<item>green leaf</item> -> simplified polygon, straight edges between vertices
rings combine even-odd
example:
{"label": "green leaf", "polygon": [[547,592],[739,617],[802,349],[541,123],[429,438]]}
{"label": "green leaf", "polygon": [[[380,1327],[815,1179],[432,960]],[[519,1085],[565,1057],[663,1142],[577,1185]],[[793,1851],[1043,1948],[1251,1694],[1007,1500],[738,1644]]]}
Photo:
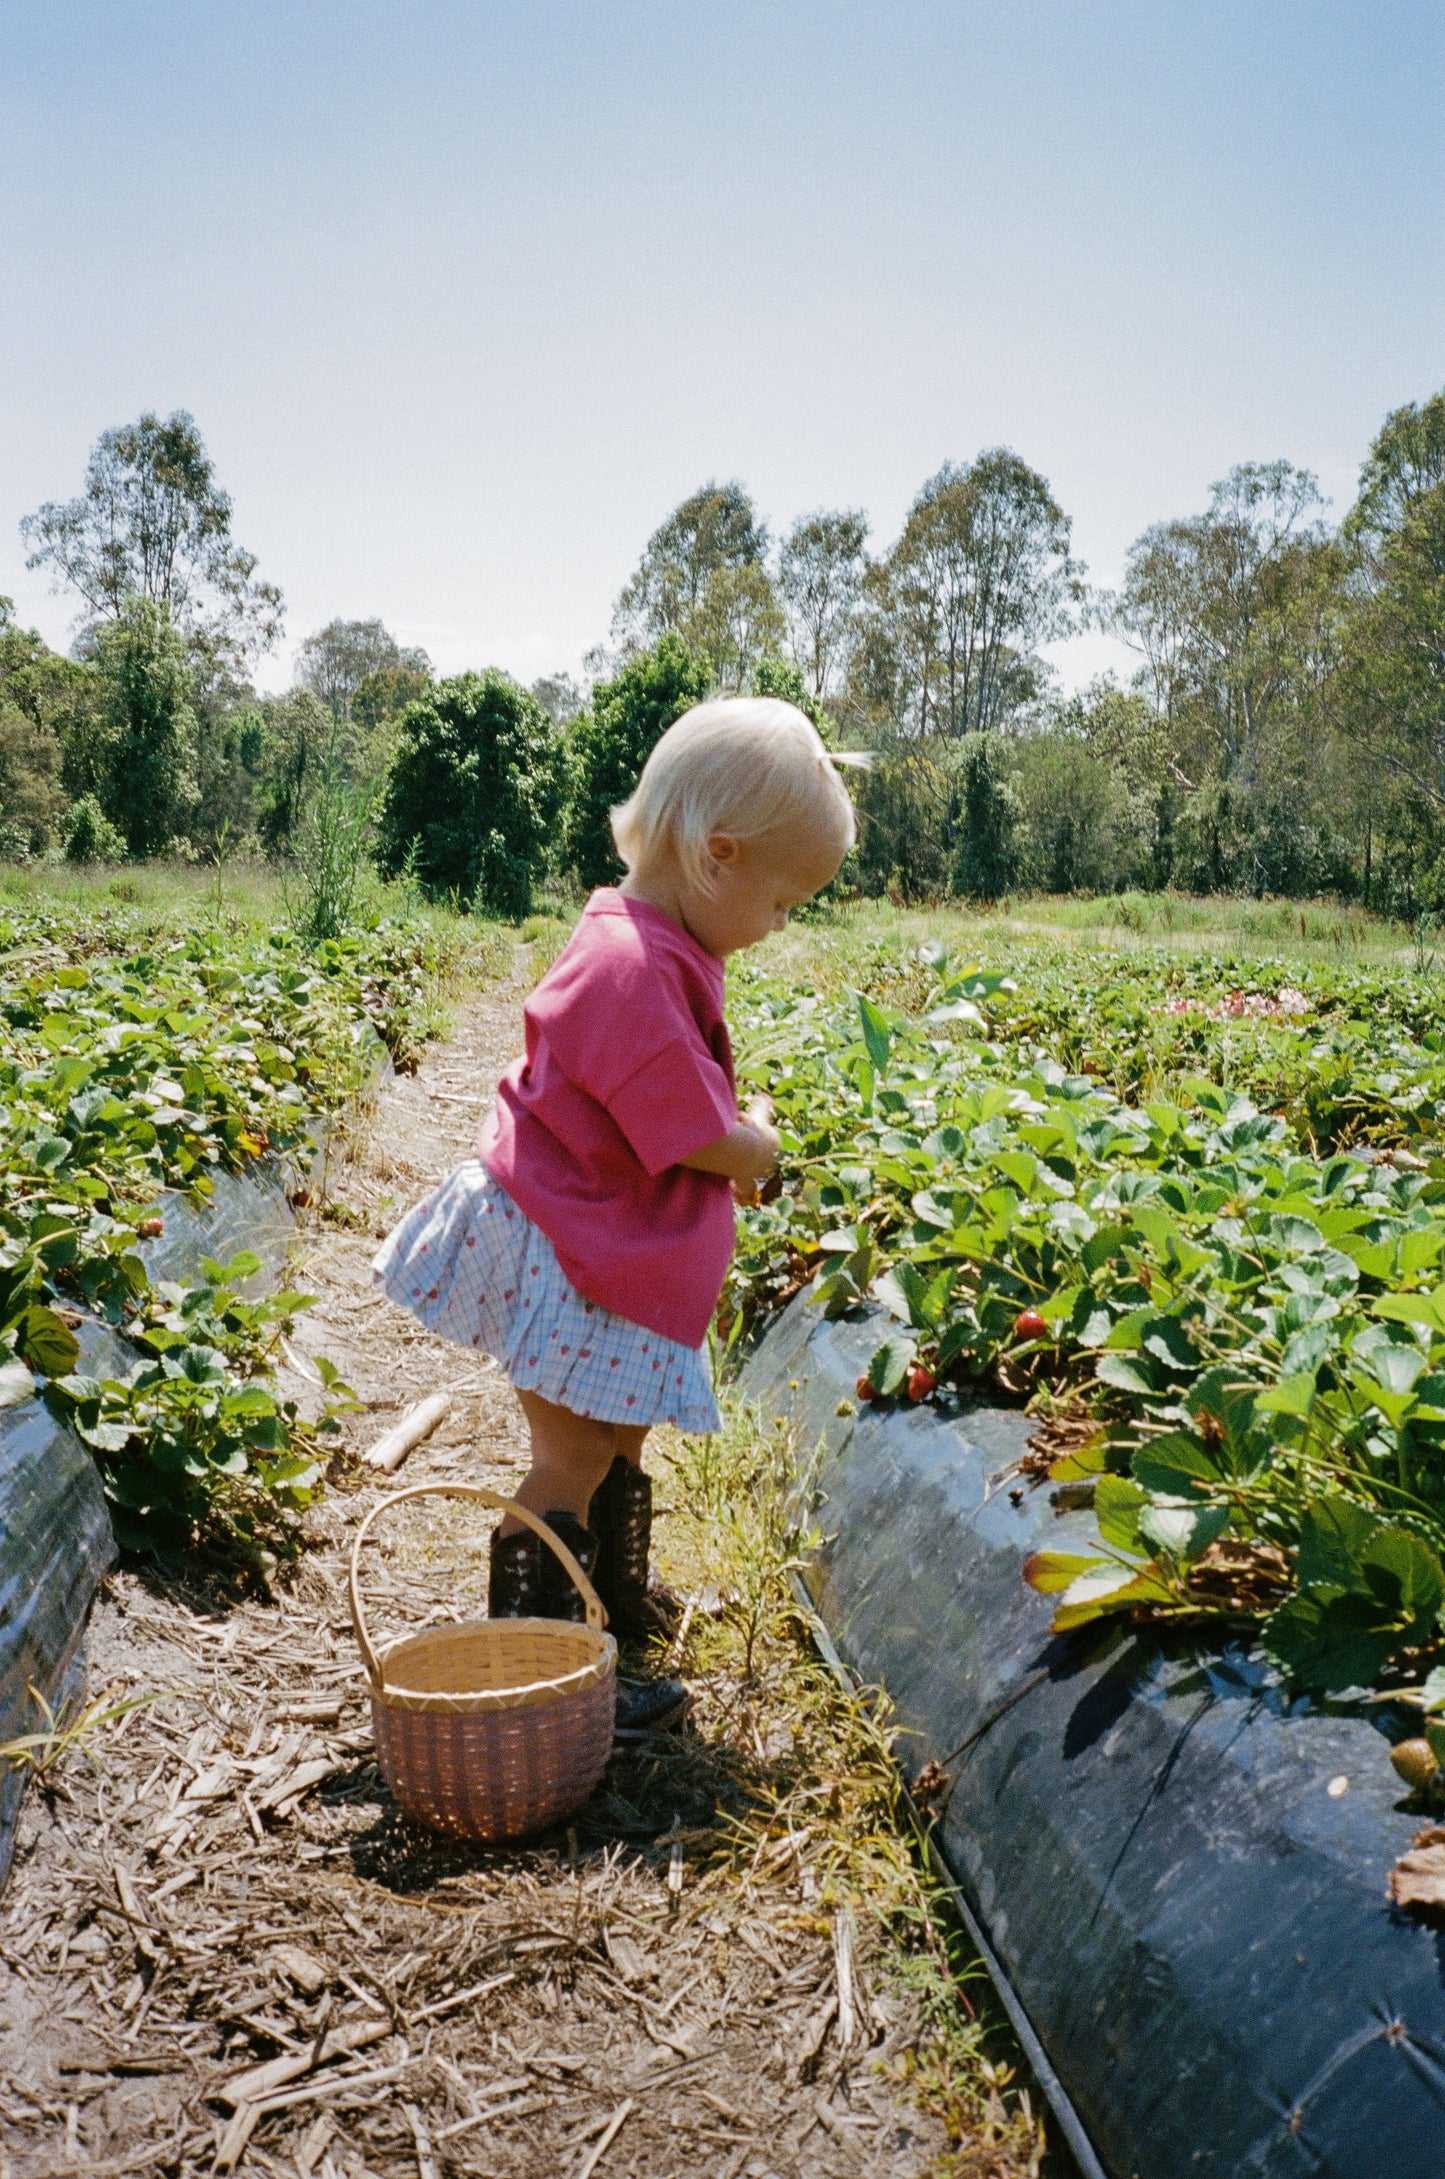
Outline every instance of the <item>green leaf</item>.
{"label": "green leaf", "polygon": [[916,1351],[912,1341],[899,1337],[890,1337],[876,1350],[868,1365],[867,1376],[877,1393],[887,1398],[896,1394],[915,1359]]}
{"label": "green leaf", "polygon": [[1263,1627],[1262,1642],[1267,1656],[1297,1685],[1328,1692],[1370,1685],[1390,1658],[1407,1643],[1411,1629],[1399,1626],[1371,1595],[1326,1588],[1301,1592],[1278,1607]]}
{"label": "green leaf", "polygon": [[1422,1537],[1402,1528],[1391,1526],[1378,1529],[1367,1544],[1361,1558],[1361,1573],[1383,1608],[1420,1627],[1432,1626],[1445,1600],[1445,1574],[1438,1554]]}
{"label": "green leaf", "polygon": [[1196,1370],[1199,1365],[1199,1357],[1184,1323],[1176,1315],[1154,1317],[1143,1331],[1141,1343],[1145,1351],[1153,1355],[1173,1371]]}
{"label": "green leaf", "polygon": [[1421,1324],[1435,1332],[1445,1330],[1445,1311],[1441,1308],[1445,1297],[1445,1289],[1438,1289],[1430,1295],[1408,1294],[1392,1294],[1379,1297],[1372,1304],[1375,1315],[1387,1320],[1413,1324]]}
{"label": "green leaf", "polygon": [[1190,1563],[1196,1560],[1223,1534],[1229,1523],[1230,1515],[1228,1506],[1202,1506],[1151,1500],[1138,1519],[1138,1533],[1145,1542],[1179,1562]]}
{"label": "green leaf", "polygon": [[880,1275],[872,1284],[870,1293],[889,1313],[901,1322],[907,1324],[913,1320],[908,1296],[895,1270],[891,1270]]}
{"label": "green leaf", "polygon": [[228,1414],[237,1417],[272,1415],[276,1410],[275,1398],[271,1393],[259,1386],[248,1386],[229,1396],[226,1405]]}
{"label": "green leaf", "polygon": [[1377,1516],[1338,1495],[1315,1500],[1307,1506],[1301,1520],[1296,1573],[1302,1588],[1329,1586],[1344,1589],[1364,1589],[1361,1559],[1379,1524]]}
{"label": "green leaf", "polygon": [[1095,1496],[1095,1511],[1100,1534],[1104,1542],[1116,1550],[1143,1556],[1139,1548],[1140,1514],[1149,1502],[1147,1495],[1132,1479],[1109,1473],[1099,1475]]}
{"label": "green leaf", "polygon": [[875,1073],[881,1076],[886,1070],[892,1046],[892,1038],[886,1018],[874,1002],[860,994],[856,999],[864,1043]]}
{"label": "green leaf", "polygon": [[19,1329],[20,1348],[25,1360],[39,1373],[51,1377],[63,1377],[73,1369],[79,1358],[79,1346],[75,1336],[56,1313],[45,1305],[32,1305],[25,1313]]}
{"label": "green leaf", "polygon": [[1120,1390],[1139,1396],[1154,1397],[1155,1393],[1154,1385],[1143,1369],[1123,1355],[1105,1352],[1098,1357],[1095,1367],[1096,1377],[1102,1382]]}
{"label": "green leaf", "polygon": [[1316,1396],[1316,1376],[1312,1373],[1287,1378],[1259,1395],[1257,1406],[1263,1414],[1279,1413],[1308,1419]]}
{"label": "green leaf", "polygon": [[1149,1441],[1134,1452],[1131,1462],[1132,1475],[1146,1491],[1187,1502],[1198,1495],[1198,1487],[1210,1486],[1222,1480],[1224,1472],[1214,1454],[1201,1442],[1182,1432],[1171,1432]]}

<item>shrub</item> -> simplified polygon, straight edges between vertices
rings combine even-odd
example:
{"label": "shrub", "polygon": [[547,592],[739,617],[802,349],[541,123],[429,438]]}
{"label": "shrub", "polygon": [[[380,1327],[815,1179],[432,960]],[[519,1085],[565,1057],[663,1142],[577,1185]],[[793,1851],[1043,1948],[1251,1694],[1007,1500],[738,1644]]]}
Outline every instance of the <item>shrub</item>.
{"label": "shrub", "polygon": [[378,859],[388,877],[408,868],[428,891],[516,920],[527,915],[560,800],[559,757],[548,717],[537,700],[505,673],[494,669],[445,681],[400,714],[398,748],[380,812]]}
{"label": "shrub", "polygon": [[46,852],[65,828],[66,798],[61,781],[62,751],[57,735],[19,708],[0,699],[0,853],[21,860]]}
{"label": "shrub", "polygon": [[126,859],[127,845],[124,836],[106,817],[94,795],[86,794],[73,805],[65,842],[65,859],[76,864],[117,863]]}
{"label": "shrub", "polygon": [[120,826],[133,856],[156,854],[184,827],[184,817],[195,801],[194,760],[196,721],[192,705],[192,677],[185,643],[164,605],[134,597],[98,638],[98,661],[105,687],[106,741],[101,795],[108,815]]}
{"label": "shrub", "polygon": [[1105,890],[1128,883],[1147,882],[1152,872],[1143,830],[1148,814],[1132,807],[1126,785],[1117,772],[1076,736],[1054,732],[1039,735],[1019,743],[1015,787],[1019,808],[1020,879],[1026,886],[1057,894]]}
{"label": "shrub", "polygon": [[588,710],[578,717],[572,729],[570,789],[562,843],[562,862],[587,888],[614,884],[622,871],[612,843],[609,812],[631,794],[647,756],[668,725],[709,693],[709,667],[678,636],[668,634],[656,646],[632,659],[611,681],[597,684]]}
{"label": "shrub", "polygon": [[951,830],[957,791],[948,748],[936,742],[884,731],[874,733],[873,766],[853,781],[859,828],[858,846],[847,862],[852,883],[865,895],[886,894],[903,901],[933,900],[948,892],[951,860]]}
{"label": "shrub", "polygon": [[953,873],[955,890],[963,896],[992,902],[1008,891],[1013,882],[1016,864],[1013,841],[1015,806],[1010,788],[987,735],[976,734],[964,751],[962,807]]}

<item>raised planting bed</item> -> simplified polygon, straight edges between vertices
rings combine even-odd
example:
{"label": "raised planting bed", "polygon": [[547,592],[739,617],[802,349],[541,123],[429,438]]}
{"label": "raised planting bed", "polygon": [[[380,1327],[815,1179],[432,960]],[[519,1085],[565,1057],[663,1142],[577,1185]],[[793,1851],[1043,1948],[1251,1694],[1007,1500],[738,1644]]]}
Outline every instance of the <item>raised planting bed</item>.
{"label": "raised planting bed", "polygon": [[81,1681],[84,1626],[95,1588],[120,1542],[179,1558],[204,1545],[262,1572],[272,1551],[295,1549],[295,1522],[319,1481],[318,1434],[269,1384],[271,1348],[300,1297],[273,1294],[295,1226],[290,1197],[323,1166],[331,1113],[376,1083],[397,1051],[407,1062],[438,950],[430,930],[387,926],[305,957],[285,932],[95,929],[81,918],[33,917],[0,925],[10,975],[0,987],[0,1096],[5,1124],[0,1173],[0,1737],[0,1882],[7,1873],[34,1740],[72,1702]]}
{"label": "raised planting bed", "polygon": [[[84,1680],[84,1631],[96,1588],[117,1554],[102,1478],[90,1448],[35,1395],[0,1411],[0,1743],[10,1743],[43,1729],[47,1710],[59,1718],[75,1704]],[[239,1174],[219,1172],[205,1204],[168,1193],[155,1207],[165,1230],[141,1244],[149,1280],[191,1287],[207,1259],[227,1261],[245,1249],[261,1260],[248,1284],[257,1289],[276,1283],[296,1228],[287,1192],[288,1165],[272,1156]],[[120,1333],[92,1317],[73,1327],[80,1352],[75,1374],[96,1380],[125,1378],[142,1356]],[[0,1765],[0,1888],[8,1876],[30,1765],[12,1761]]]}
{"label": "raised planting bed", "polygon": [[1110,2179],[1437,2178],[1445,2163],[1445,1989],[1440,1938],[1387,1903],[1388,1872],[1420,1826],[1387,1759],[1410,1714],[1380,1700],[1293,1696],[1259,1650],[1224,1624],[1163,1630],[1122,1618],[1052,1634],[1053,1601],[1024,1582],[1022,1564],[1036,1550],[1087,1551],[1097,1531],[1092,1513],[1067,1510],[1068,1487],[1028,1482],[1015,1471],[1034,1426],[1021,1410],[946,1396],[922,1406],[856,1402],[855,1388],[889,1323],[871,1308],[831,1322],[800,1298],[774,1324],[742,1371],[740,1389],[768,1417],[793,1416],[802,1449],[823,1444],[818,1521],[824,1540],[808,1585],[844,1663],[865,1683],[882,1684],[896,1709],[905,1774],[933,1792],[938,1844]]}

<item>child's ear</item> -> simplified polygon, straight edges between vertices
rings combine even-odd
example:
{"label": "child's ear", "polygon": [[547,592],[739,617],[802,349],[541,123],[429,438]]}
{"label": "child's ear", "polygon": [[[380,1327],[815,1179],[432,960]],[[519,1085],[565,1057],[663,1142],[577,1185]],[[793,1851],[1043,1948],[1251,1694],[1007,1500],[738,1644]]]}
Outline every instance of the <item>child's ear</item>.
{"label": "child's ear", "polygon": [[706,842],[707,852],[714,862],[724,867],[736,866],[741,850],[741,842],[734,836],[721,831],[710,835]]}

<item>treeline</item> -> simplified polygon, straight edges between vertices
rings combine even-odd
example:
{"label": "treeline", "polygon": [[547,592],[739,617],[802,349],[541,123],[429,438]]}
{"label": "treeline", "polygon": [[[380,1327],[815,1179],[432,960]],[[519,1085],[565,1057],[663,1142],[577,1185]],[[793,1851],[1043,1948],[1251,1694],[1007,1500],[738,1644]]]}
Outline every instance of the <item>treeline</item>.
{"label": "treeline", "polygon": [[[335,621],[301,645],[293,690],[262,699],[250,676],[281,628],[282,598],[231,534],[232,511],[190,416],[150,417],[101,437],[77,500],[44,506],[22,526],[31,558],[81,601],[73,655],[60,658],[0,606],[0,854],[96,857],[251,849],[328,871],[365,853],[460,903],[522,913],[540,885],[579,888],[614,876],[605,823],[660,731],[708,691],[773,691],[803,703],[835,740],[874,755],[859,783],[860,840],[843,882],[908,899],[1153,887],[1349,897],[1398,914],[1445,907],[1445,393],[1388,415],[1363,464],[1356,503],[1332,526],[1312,476],[1283,462],[1236,467],[1200,513],[1154,525],[1133,545],[1117,594],[1091,589],[1048,482],[1007,449],[942,469],[921,488],[895,541],[876,556],[860,510],[817,511],[774,540],[740,484],[708,485],[680,505],[649,540],[583,687],[558,674],[526,688],[496,669],[439,681],[377,621]],[[1110,628],[1135,650],[1137,671],[1064,697],[1043,653],[1083,626]]]}

